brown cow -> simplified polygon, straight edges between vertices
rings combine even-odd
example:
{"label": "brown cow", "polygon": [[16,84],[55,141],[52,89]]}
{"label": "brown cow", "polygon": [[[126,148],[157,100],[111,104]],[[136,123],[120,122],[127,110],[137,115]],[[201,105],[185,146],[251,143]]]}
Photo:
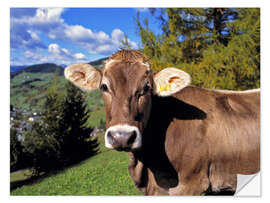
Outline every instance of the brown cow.
{"label": "brown cow", "polygon": [[260,168],[260,90],[240,91],[210,90],[189,86],[190,78],[188,74],[176,68],[167,68],[155,74],[151,70],[144,56],[136,51],[120,51],[111,56],[101,71],[87,64],[79,64],[68,67],[65,71],[65,77],[82,89],[88,91],[100,88],[102,90],[105,103],[107,130],[105,134],[106,147],[113,149],[128,151],[130,156],[129,171],[137,187],[146,195],[199,195],[203,193],[209,194],[214,192],[227,191],[235,192],[237,183],[237,174],[252,174],[258,172]]}

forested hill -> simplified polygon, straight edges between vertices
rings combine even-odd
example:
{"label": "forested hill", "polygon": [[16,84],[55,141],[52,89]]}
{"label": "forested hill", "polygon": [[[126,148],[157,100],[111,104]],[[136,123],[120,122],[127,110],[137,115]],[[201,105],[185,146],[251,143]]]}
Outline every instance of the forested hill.
{"label": "forested hill", "polygon": [[[14,78],[15,76],[20,74],[24,72],[33,73],[55,73],[57,70],[61,76],[64,72],[64,68],[62,66],[51,63],[45,63],[43,64],[38,64],[27,66],[18,66],[18,68],[19,70],[11,72],[10,74],[11,78]],[[90,65],[94,66],[99,69],[103,67],[103,62],[109,57],[104,57],[106,58],[103,58],[89,62]],[[16,68],[14,65],[13,69],[16,70]]]}
{"label": "forested hill", "polygon": [[20,74],[24,72],[31,73],[55,73],[57,70],[60,75],[63,75],[64,71],[64,69],[62,67],[52,63],[46,63],[42,64],[39,64],[28,66],[27,67],[15,72],[11,72],[11,78],[14,78],[15,76]]}

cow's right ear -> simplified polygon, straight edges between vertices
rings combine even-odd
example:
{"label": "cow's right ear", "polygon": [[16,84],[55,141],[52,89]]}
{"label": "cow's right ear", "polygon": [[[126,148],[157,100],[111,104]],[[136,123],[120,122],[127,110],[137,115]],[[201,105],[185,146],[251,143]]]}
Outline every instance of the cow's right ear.
{"label": "cow's right ear", "polygon": [[66,68],[64,72],[65,77],[75,85],[84,91],[91,91],[95,90],[99,88],[102,77],[102,73],[98,70],[92,66],[88,64],[74,64],[76,65],[72,65]]}

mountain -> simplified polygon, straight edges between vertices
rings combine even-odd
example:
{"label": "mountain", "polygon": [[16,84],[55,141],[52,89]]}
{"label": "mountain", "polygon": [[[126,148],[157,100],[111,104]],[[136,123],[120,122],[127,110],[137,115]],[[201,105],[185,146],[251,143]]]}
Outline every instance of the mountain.
{"label": "mountain", "polygon": [[11,65],[10,68],[10,72],[15,72],[20,70],[26,67],[27,66],[22,65],[18,66]]}
{"label": "mountain", "polygon": [[31,73],[55,73],[57,69],[58,72],[59,70],[59,75],[63,75],[64,71],[64,69],[62,67],[52,63],[45,63],[43,64],[39,64],[28,66],[24,68],[19,70],[19,71],[9,73],[11,74],[11,78],[14,78],[15,76],[20,74],[24,72]]}

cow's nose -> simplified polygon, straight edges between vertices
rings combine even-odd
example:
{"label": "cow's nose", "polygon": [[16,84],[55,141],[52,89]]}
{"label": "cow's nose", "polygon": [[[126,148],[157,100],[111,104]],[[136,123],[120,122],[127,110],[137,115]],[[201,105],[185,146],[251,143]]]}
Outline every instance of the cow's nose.
{"label": "cow's nose", "polygon": [[114,149],[122,151],[122,150],[127,151],[128,151],[131,149],[132,145],[135,141],[137,137],[137,133],[135,130],[127,131],[122,130],[121,132],[120,130],[116,131],[111,130],[107,132],[107,138],[108,142]]}
{"label": "cow's nose", "polygon": [[119,150],[129,151],[138,150],[141,148],[142,144],[142,136],[138,127],[129,125],[127,124],[118,124],[120,125],[115,125],[111,126],[106,130],[105,135],[105,145],[107,148]]}

